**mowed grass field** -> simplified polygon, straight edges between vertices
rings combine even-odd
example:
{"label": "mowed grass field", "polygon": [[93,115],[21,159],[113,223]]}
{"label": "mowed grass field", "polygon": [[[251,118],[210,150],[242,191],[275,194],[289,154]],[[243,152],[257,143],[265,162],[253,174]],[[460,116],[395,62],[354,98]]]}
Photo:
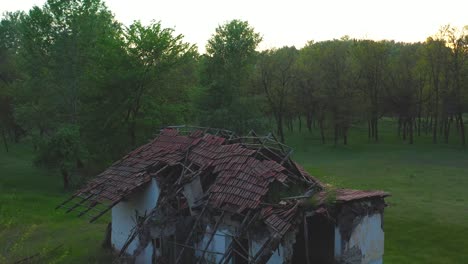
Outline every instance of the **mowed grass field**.
{"label": "mowed grass field", "polygon": [[348,146],[321,145],[319,139],[319,135],[306,132],[290,134],[287,143],[295,148],[295,159],[305,167],[310,173],[323,181],[339,187],[365,189],[381,189],[391,193],[392,197],[386,199],[388,206],[385,211],[384,225],[385,233],[385,263],[468,263],[468,149],[461,149],[455,134],[451,139],[451,144],[443,144],[433,145],[431,136],[416,137],[414,146],[407,144],[398,139],[394,122],[387,119],[380,123],[381,141],[377,143],[368,143],[366,128],[352,128]]}
{"label": "mowed grass field", "polygon": [[[430,136],[417,138],[414,145],[409,145],[396,138],[393,120],[381,121],[381,142],[377,143],[368,142],[365,128],[357,127],[352,129],[348,146],[334,146],[328,143],[323,146],[320,142],[318,133],[300,132],[288,132],[286,143],[294,147],[295,151],[293,158],[302,164],[309,172],[323,181],[339,187],[367,189],[381,189],[389,192],[393,195],[387,201],[389,205],[385,212],[385,263],[468,263],[468,151],[458,146],[458,141],[454,136],[451,144],[432,145]],[[109,216],[97,223],[89,224],[85,218],[77,218],[54,208],[70,194],[61,189],[61,180],[56,173],[37,168],[32,165],[33,154],[32,147],[25,143],[12,146],[10,154],[0,148],[0,263],[8,263],[40,253],[40,263],[109,263],[113,260],[109,253],[100,248]]]}
{"label": "mowed grass field", "polygon": [[112,259],[109,254],[102,249],[101,245],[109,216],[97,223],[89,224],[86,218],[76,218],[72,213],[66,215],[63,210],[55,210],[55,207],[71,194],[63,191],[61,180],[57,173],[48,171],[35,167],[32,162],[34,157],[30,144],[22,143],[23,144],[12,145],[9,153],[5,153],[4,148],[0,149],[0,263],[11,263],[38,254],[39,255],[24,263],[110,263]]}

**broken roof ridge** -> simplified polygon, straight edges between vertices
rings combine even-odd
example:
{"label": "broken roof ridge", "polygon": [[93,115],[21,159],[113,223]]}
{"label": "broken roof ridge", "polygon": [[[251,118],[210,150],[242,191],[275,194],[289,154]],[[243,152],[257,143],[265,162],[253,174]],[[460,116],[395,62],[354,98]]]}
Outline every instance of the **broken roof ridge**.
{"label": "broken roof ridge", "polygon": [[222,133],[228,134],[227,135],[229,140],[230,139],[235,136],[236,133],[234,131],[221,128],[217,128],[207,127],[192,125],[172,125],[168,126],[164,126],[159,129],[160,132],[165,129],[174,129],[180,132],[189,134],[194,132],[195,131],[202,131],[202,134],[208,134],[206,133],[216,136],[223,135]]}

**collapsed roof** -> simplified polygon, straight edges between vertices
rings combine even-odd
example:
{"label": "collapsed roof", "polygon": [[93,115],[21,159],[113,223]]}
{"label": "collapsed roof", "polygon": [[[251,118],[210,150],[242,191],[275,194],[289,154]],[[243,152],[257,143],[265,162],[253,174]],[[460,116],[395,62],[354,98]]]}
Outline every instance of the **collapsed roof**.
{"label": "collapsed roof", "polygon": [[[213,183],[205,192],[208,204],[213,207],[240,213],[247,209],[254,209],[259,207],[263,197],[267,194],[270,184],[276,182],[284,185],[291,184],[300,184],[306,188],[322,189],[323,185],[290,159],[291,149],[280,143],[271,135],[264,137],[258,137],[252,132],[245,137],[234,137],[232,133],[228,133],[224,130],[216,130],[215,135],[201,129],[184,130],[174,127],[163,129],[155,139],[131,152],[115,163],[78,191],[62,205],[71,204],[73,210],[85,209],[79,213],[85,214],[93,210],[98,214],[90,214],[92,223],[106,211],[126,197],[135,192],[154,177],[161,179],[169,176],[173,178],[175,184],[181,186],[192,178],[198,176],[216,175],[216,179]],[[78,197],[78,201],[71,201]]]}
{"label": "collapsed roof", "polygon": [[[161,190],[156,210],[177,211],[188,209],[192,215],[202,215],[205,209],[239,216],[260,222],[267,226],[271,233],[281,237],[294,225],[294,219],[303,205],[313,196],[317,199],[314,210],[325,205],[327,197],[326,185],[310,175],[299,165],[291,159],[292,149],[276,140],[273,134],[261,137],[252,132],[242,138],[229,131],[194,127],[165,127],[156,138],[126,155],[103,172],[58,207],[68,208],[67,212],[78,211],[80,215],[88,215],[92,223],[122,200],[137,192],[151,180],[156,178]],[[381,191],[362,191],[339,189],[335,191],[334,202],[345,202],[376,197],[382,198],[389,195]],[[196,178],[199,182],[198,194],[186,189]]]}

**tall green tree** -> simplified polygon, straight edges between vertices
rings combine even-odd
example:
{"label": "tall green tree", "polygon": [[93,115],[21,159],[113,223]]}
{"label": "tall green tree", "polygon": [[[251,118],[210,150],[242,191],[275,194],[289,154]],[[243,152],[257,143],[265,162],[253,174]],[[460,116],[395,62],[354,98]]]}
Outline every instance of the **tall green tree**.
{"label": "tall green tree", "polygon": [[334,135],[334,143],[337,144],[340,137],[342,138],[345,145],[348,143],[348,135],[349,129],[361,112],[360,107],[363,104],[358,101],[361,96],[358,96],[356,70],[353,66],[350,54],[353,47],[353,42],[346,37],[339,40],[328,41],[319,43],[321,55],[319,60],[321,71],[320,75],[323,83],[323,91],[326,97],[327,104]]}
{"label": "tall green tree", "polygon": [[468,98],[464,92],[467,86],[465,83],[468,79],[464,70],[466,66],[468,58],[468,25],[460,29],[449,25],[445,25],[439,31],[439,36],[446,44],[450,51],[450,59],[449,63],[451,80],[453,80],[452,84],[452,88],[450,92],[450,102],[453,114],[456,115],[456,120],[460,133],[460,138],[462,146],[466,147],[465,123],[464,125],[463,114],[466,108],[466,102]]}
{"label": "tall green tree", "polygon": [[297,73],[296,83],[295,102],[299,104],[302,112],[306,118],[306,124],[310,132],[311,131],[313,122],[317,122],[319,126],[322,143],[325,143],[325,123],[327,108],[327,103],[322,80],[321,75],[320,58],[321,54],[320,45],[311,41],[299,51],[299,55],[296,64],[296,75]]}
{"label": "tall green tree", "polygon": [[[98,75],[108,71],[112,71],[108,58],[113,58],[125,56],[124,50],[118,47],[124,42],[119,41],[121,34],[120,24],[115,21],[112,14],[100,0],[65,1],[61,0],[50,0],[41,8],[36,6],[28,12],[21,21],[21,43],[18,50],[19,62],[24,77],[18,84],[18,88],[15,95],[15,114],[23,127],[29,130],[38,140],[39,156],[52,152],[42,150],[53,148],[61,131],[69,131],[68,127],[73,127],[73,142],[77,141],[84,150],[101,141],[92,141],[86,128],[102,126],[103,120],[98,120],[93,114],[99,106],[97,101],[90,102],[101,89],[110,83],[112,79],[103,80],[110,75]],[[65,183],[70,182],[71,168],[61,171]],[[80,164],[83,158],[72,156],[67,156],[76,158],[76,162],[66,164]],[[118,56],[104,56],[119,52]],[[62,162],[57,159],[57,166]],[[51,157],[59,158],[59,154]],[[50,160],[49,158],[42,157],[41,159]],[[114,65],[119,61],[113,61]],[[87,151],[75,152],[82,153]]]}
{"label": "tall green tree", "polygon": [[19,41],[20,35],[19,31],[20,21],[24,14],[20,12],[15,12],[13,13],[6,13],[0,22],[0,130],[3,143],[7,152],[8,152],[8,135],[13,133],[14,140],[18,142],[22,128],[18,125],[14,115],[14,94],[15,84],[21,77],[20,71],[17,60],[17,53],[19,45]]}
{"label": "tall green tree", "polygon": [[412,44],[396,43],[393,48],[395,55],[391,58],[387,72],[388,82],[385,99],[390,107],[392,113],[398,116],[399,124],[398,130],[404,140],[408,139],[409,143],[413,144],[414,140],[415,124],[422,102],[422,92],[425,82],[425,74],[418,68],[421,55],[421,45]]}
{"label": "tall green tree", "polygon": [[445,114],[442,107],[442,97],[447,94],[450,80],[449,73],[449,54],[450,50],[445,46],[445,41],[429,37],[426,42],[426,53],[425,51],[429,76],[432,86],[432,97],[433,99],[431,103],[433,124],[432,126],[433,136],[433,143],[437,143],[438,137],[438,128],[439,130],[441,116]]}
{"label": "tall green tree", "polygon": [[259,110],[254,102],[256,93],[252,87],[252,74],[256,56],[256,48],[262,39],[258,33],[245,21],[237,20],[233,20],[218,27],[216,31],[208,41],[206,48],[206,56],[203,61],[201,76],[201,83],[204,90],[199,101],[200,115],[200,122],[204,125],[216,127],[223,127],[233,129],[239,132],[244,132],[250,127],[255,128],[257,125],[258,114]]}
{"label": "tall green tree", "polygon": [[277,132],[280,138],[281,142],[285,142],[284,129],[285,117],[293,107],[293,88],[295,84],[296,73],[295,70],[295,63],[298,53],[295,47],[285,47],[275,50],[268,50],[261,53],[257,68],[260,72],[259,74],[260,82],[266,96],[269,106],[274,117],[277,128]]}
{"label": "tall green tree", "polygon": [[[194,87],[195,70],[192,68],[197,57],[196,47],[183,41],[183,35],[175,35],[173,29],[163,28],[159,22],[152,23],[146,27],[137,21],[128,27],[125,32],[125,45],[129,58],[130,73],[129,78],[131,85],[128,90],[128,99],[124,102],[125,112],[125,121],[128,127],[128,133],[131,145],[135,145],[137,137],[137,127],[153,129],[163,124],[187,121],[182,118],[186,112],[184,106],[187,102],[188,89]],[[185,77],[180,79],[179,74]],[[165,118],[170,115],[173,118]]]}
{"label": "tall green tree", "polygon": [[382,101],[384,85],[389,57],[389,43],[383,42],[377,42],[370,40],[361,40],[356,42],[353,51],[353,56],[356,61],[356,67],[358,68],[359,86],[362,90],[366,98],[365,102],[367,107],[366,114],[368,125],[368,135],[369,139],[373,139],[377,142],[379,138],[378,129],[378,122],[383,113]]}

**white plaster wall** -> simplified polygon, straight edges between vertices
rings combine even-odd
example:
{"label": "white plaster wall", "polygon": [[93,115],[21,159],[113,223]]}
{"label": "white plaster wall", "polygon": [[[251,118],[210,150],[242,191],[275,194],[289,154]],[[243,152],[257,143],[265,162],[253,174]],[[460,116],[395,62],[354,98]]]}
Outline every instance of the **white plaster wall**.
{"label": "white plaster wall", "polygon": [[339,259],[341,257],[342,251],[342,239],[340,231],[338,226],[335,227],[334,245],[334,254],[335,260]]}
{"label": "white plaster wall", "polygon": [[[131,196],[125,201],[120,202],[112,208],[112,225],[111,242],[116,250],[120,250],[124,245],[131,231],[135,225],[135,212],[136,210],[141,217],[145,214],[145,210],[148,214],[156,205],[160,192],[159,186],[154,178],[152,181],[146,185],[143,189]],[[149,244],[141,255],[137,259],[137,263],[151,263],[152,253],[153,249],[151,244]],[[138,238],[135,238],[126,250],[127,254],[132,254],[137,247],[138,243]]]}
{"label": "white plaster wall", "polygon": [[373,261],[370,261],[369,264],[383,264],[383,258],[378,259]]}
{"label": "white plaster wall", "polygon": [[[226,227],[219,227],[216,231],[214,236],[207,249],[208,251],[220,253],[222,254],[210,253],[205,253],[204,257],[208,263],[219,263],[227,249],[231,243],[232,239],[231,235],[235,232],[229,228],[225,226]],[[285,262],[284,255],[285,257],[285,246],[281,242],[277,250],[276,250],[266,264],[281,264]],[[249,256],[255,256],[261,248],[266,241],[267,241],[268,237],[265,237],[260,239],[254,240],[250,240],[249,251]],[[204,250],[213,232],[213,227],[209,224],[206,229],[206,233],[201,241],[197,246],[198,249]],[[199,250],[194,252],[197,257],[201,257],[202,251]],[[232,257],[229,263],[233,262]]]}
{"label": "white plaster wall", "polygon": [[[217,253],[205,253],[204,257],[207,261],[207,263],[219,263],[231,242],[231,237],[229,236],[233,233],[227,228],[219,227],[216,231],[210,243],[207,248],[207,252],[208,251]],[[199,250],[195,251],[195,256],[200,257],[204,253],[200,250],[204,250],[210,239],[211,235],[213,232],[213,228],[211,225],[207,225],[206,231],[202,240],[197,246]],[[222,254],[215,254],[220,253]]]}
{"label": "white plaster wall", "polygon": [[135,262],[137,264],[151,264],[152,262],[153,249],[153,245],[150,243],[149,243],[141,254],[136,257]]}
{"label": "white plaster wall", "polygon": [[358,247],[362,253],[362,259],[361,263],[366,264],[381,264],[384,252],[384,233],[381,227],[381,214],[374,214],[372,215],[363,217],[360,222],[352,232],[350,239],[346,245],[346,249],[350,249],[354,247]]}
{"label": "white plaster wall", "polygon": [[187,183],[184,185],[184,189],[183,191],[189,205],[190,210],[192,210],[191,208],[193,207],[195,202],[200,199],[203,195],[203,191],[201,185],[200,177],[196,177],[196,178],[191,181],[192,182]]}

